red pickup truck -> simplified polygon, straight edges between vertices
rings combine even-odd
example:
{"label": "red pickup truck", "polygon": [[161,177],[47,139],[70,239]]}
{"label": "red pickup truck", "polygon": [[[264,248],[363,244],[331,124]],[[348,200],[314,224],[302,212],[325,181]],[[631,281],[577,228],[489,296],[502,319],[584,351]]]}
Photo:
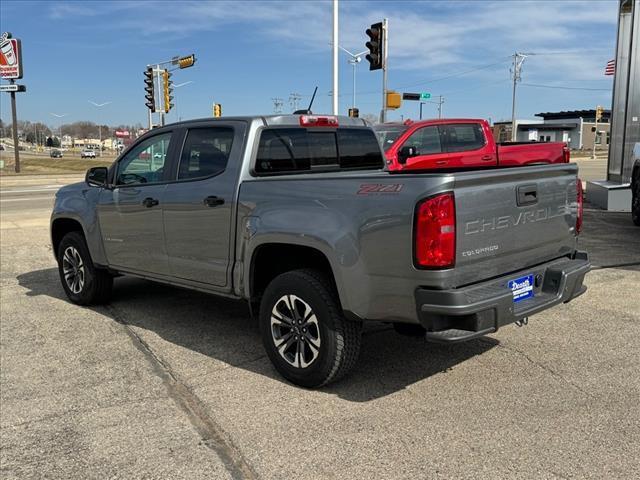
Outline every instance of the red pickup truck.
{"label": "red pickup truck", "polygon": [[482,119],[438,119],[415,122],[409,120],[403,123],[386,123],[373,126],[385,153],[389,170],[423,170],[445,168],[464,168],[559,163],[569,163],[570,153],[566,144],[562,142],[516,142],[497,144],[494,140],[488,122]]}

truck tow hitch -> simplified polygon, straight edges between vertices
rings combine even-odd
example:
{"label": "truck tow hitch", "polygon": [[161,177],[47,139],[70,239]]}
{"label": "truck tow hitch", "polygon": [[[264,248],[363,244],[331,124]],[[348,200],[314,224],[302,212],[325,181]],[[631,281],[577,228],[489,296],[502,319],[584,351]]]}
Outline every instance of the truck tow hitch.
{"label": "truck tow hitch", "polygon": [[515,325],[519,327],[524,327],[522,326],[528,325],[528,317],[524,317],[524,318],[515,322]]}

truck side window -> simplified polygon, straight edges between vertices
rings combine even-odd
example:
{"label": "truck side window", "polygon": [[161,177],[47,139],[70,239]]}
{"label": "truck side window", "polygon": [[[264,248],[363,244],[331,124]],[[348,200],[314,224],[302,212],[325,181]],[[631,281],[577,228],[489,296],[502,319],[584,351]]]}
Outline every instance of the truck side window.
{"label": "truck side window", "polygon": [[419,129],[409,136],[409,137],[402,146],[412,146],[416,148],[419,155],[424,155],[440,153],[442,152],[441,142],[439,130],[438,126],[428,126]]}
{"label": "truck side window", "polygon": [[274,128],[263,130],[260,137],[256,162],[255,171],[260,174],[270,174],[292,172],[335,171],[348,168],[369,169],[378,169],[383,168],[384,162],[377,139],[373,131],[368,128],[339,128],[335,130],[319,130],[296,128]]}
{"label": "truck side window", "polygon": [[235,131],[230,127],[193,128],[188,131],[182,152],[178,172],[178,179],[187,179],[202,178],[216,175],[224,171],[227,165]]}
{"label": "truck side window", "polygon": [[116,185],[123,185],[153,183],[161,182],[163,180],[165,163],[171,137],[171,132],[154,136],[143,141],[130,152],[118,163]]}
{"label": "truck side window", "polygon": [[445,131],[447,150],[449,152],[457,152],[475,150],[484,147],[485,143],[485,136],[480,124],[475,123],[473,124],[454,124],[445,126]]}

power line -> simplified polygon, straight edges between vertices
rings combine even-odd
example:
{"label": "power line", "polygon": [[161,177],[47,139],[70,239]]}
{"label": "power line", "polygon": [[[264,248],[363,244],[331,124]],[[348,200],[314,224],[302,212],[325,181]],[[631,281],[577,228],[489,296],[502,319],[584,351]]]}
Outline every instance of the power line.
{"label": "power line", "polygon": [[504,59],[500,61],[494,63],[478,66],[471,69],[451,74],[444,76],[404,85],[394,87],[401,89],[419,85],[431,83],[444,80],[455,77],[464,75],[489,68],[509,62],[512,57],[509,56]]}
{"label": "power line", "polygon": [[526,86],[540,88],[558,89],[569,90],[597,91],[611,91],[611,88],[596,88],[578,87],[558,86],[550,85],[534,84],[522,83],[521,86]]}

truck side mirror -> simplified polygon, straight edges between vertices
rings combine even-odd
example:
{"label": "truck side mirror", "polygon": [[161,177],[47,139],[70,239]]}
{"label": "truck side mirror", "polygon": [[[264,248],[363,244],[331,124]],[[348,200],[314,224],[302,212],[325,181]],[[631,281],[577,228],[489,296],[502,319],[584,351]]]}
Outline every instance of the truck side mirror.
{"label": "truck side mirror", "polygon": [[108,173],[108,169],[105,167],[91,167],[87,172],[85,178],[86,183],[91,186],[100,187],[105,187],[107,183]]}
{"label": "truck side mirror", "polygon": [[418,150],[415,146],[404,146],[399,150],[398,155],[398,162],[403,165],[406,164],[407,160],[412,157],[419,155]]}

